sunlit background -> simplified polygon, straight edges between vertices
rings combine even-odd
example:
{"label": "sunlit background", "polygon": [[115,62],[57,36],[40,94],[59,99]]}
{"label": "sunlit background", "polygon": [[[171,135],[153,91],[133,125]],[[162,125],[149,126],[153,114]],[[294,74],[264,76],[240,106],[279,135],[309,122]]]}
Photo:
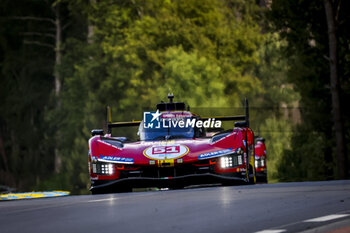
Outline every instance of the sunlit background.
{"label": "sunlit background", "polygon": [[[176,101],[185,101],[193,111],[203,116],[240,114],[244,112],[243,101],[245,97],[250,100],[251,126],[256,135],[266,138],[269,182],[320,180],[347,178],[349,164],[345,158],[350,146],[350,113],[346,102],[350,93],[349,75],[350,71],[350,17],[346,9],[350,9],[348,1],[329,1],[307,0],[298,1],[278,0],[156,0],[152,1],[138,0],[127,1],[99,0],[1,0],[0,12],[0,188],[4,190],[11,188],[20,191],[45,190],[68,190],[74,193],[89,193],[89,178],[87,158],[90,130],[97,128],[105,128],[106,106],[111,106],[113,121],[141,120],[143,110],[154,110],[156,104],[162,100],[166,101],[168,92],[174,93]],[[336,31],[336,57],[340,115],[343,144],[336,140],[335,132],[339,133],[339,128],[334,123],[334,99],[332,103],[328,25],[330,19],[326,14],[324,2],[330,2]],[[137,136],[135,132],[118,132],[119,136]]]}

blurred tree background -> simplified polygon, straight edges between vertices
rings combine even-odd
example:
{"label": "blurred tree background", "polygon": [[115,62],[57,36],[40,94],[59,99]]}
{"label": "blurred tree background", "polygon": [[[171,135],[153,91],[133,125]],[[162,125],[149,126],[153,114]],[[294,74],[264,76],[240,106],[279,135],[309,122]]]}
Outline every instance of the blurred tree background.
{"label": "blurred tree background", "polygon": [[[159,100],[166,100],[167,92],[173,92],[177,100],[184,101],[200,113],[241,110],[243,97],[250,99],[253,131],[266,139],[268,154],[268,173],[270,181],[319,180],[340,178],[337,151],[334,123],[332,116],[329,43],[325,5],[323,1],[251,0],[180,0],[176,1],[164,0],[147,1],[143,0],[120,1],[108,0],[45,0],[3,0],[0,4],[0,71],[0,185],[6,185],[22,191],[52,189],[65,189],[77,193],[88,193],[89,181],[87,165],[87,144],[91,129],[105,126],[105,105],[112,107],[114,121],[123,120],[141,119],[143,110],[151,110]],[[336,17],[336,29],[340,101],[349,96],[349,33],[346,29],[349,25],[346,2],[330,1]],[[349,110],[343,107],[347,103],[341,102],[345,142],[349,142]]]}

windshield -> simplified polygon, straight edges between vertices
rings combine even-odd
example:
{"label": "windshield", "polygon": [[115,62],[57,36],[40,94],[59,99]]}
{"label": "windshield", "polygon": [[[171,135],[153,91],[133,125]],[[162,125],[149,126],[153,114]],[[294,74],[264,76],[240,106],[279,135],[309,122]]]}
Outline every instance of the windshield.
{"label": "windshield", "polygon": [[[143,122],[143,120],[140,125],[139,132],[140,140],[146,141],[157,140],[179,139],[180,138],[192,138],[195,136],[195,132],[194,128],[190,125],[186,123],[187,119],[192,119],[190,117],[179,119],[162,119],[159,124],[155,127],[151,128],[145,128]],[[184,122],[181,125],[180,121]]]}

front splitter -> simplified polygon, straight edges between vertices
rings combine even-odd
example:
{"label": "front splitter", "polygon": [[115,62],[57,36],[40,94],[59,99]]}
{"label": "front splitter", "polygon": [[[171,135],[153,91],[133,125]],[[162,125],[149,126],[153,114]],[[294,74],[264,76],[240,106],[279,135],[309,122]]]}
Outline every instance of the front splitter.
{"label": "front splitter", "polygon": [[219,183],[227,185],[240,185],[248,183],[246,179],[235,177],[223,176],[215,174],[207,173],[202,174],[194,174],[175,177],[156,178],[144,177],[134,177],[124,178],[108,182],[103,184],[98,185],[94,185],[89,189],[93,194],[106,193],[111,193],[129,191],[133,188],[145,188],[149,187],[168,188],[181,188],[192,185],[211,184],[215,183]]}

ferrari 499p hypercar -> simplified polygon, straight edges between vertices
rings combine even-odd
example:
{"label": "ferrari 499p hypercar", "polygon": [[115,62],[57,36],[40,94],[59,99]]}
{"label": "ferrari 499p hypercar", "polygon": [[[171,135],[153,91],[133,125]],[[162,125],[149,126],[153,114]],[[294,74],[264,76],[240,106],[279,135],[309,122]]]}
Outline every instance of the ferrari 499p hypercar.
{"label": "ferrari 499p hypercar", "polygon": [[261,137],[257,137],[259,138],[256,138],[255,151],[255,161],[256,175],[257,181],[265,183],[267,183],[267,161],[266,163],[267,158],[265,142],[265,139]]}
{"label": "ferrari 499p hypercar", "polygon": [[[134,188],[156,187],[161,188],[181,188],[192,185],[213,184],[233,185],[238,184],[252,184],[256,183],[255,167],[254,134],[249,127],[249,114],[248,101],[245,99],[245,114],[237,116],[211,117],[201,117],[187,110],[184,102],[173,102],[174,95],[168,95],[169,102],[157,104],[155,112],[143,112],[143,121],[119,122],[112,122],[110,110],[107,106],[107,133],[102,130],[92,130],[92,136],[89,142],[89,152],[88,159],[91,183],[90,191],[94,194],[99,193],[122,192],[130,191]],[[139,140],[135,141],[130,141],[125,137],[112,136],[112,129],[118,127],[138,127]],[[221,121],[229,121],[234,122],[229,130],[222,130]],[[209,134],[205,131],[208,127],[220,128],[217,132]]]}

